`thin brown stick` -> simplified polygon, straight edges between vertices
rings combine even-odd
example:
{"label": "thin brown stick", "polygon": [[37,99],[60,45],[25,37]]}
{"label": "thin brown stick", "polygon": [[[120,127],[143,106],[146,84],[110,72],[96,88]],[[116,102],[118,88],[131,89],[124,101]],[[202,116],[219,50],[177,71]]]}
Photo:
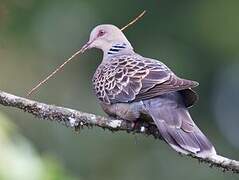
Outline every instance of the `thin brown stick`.
{"label": "thin brown stick", "polygon": [[82,49],[81,49],[75,53],[62,64],[55,70],[50,74],[43,80],[34,87],[29,91],[28,90],[27,97],[32,95],[40,86],[44,84],[55,74],[60,70],[68,63],[76,56],[82,52],[84,50]]}
{"label": "thin brown stick", "polygon": [[[55,70],[44,79],[41,81],[29,91],[28,90],[27,97],[31,96],[34,92],[36,92],[38,88],[44,84],[53,76],[59,71],[68,63],[76,56],[79,54],[84,52],[85,48],[85,46],[83,46],[80,50],[75,53],[62,64]],[[145,10],[135,18],[122,28],[121,29],[122,32],[124,30],[133,24],[141,18],[146,12]]]}
{"label": "thin brown stick", "polygon": [[143,17],[146,12],[146,10],[144,10],[144,11],[131,21],[126,25],[120,29],[122,30],[120,31],[123,31],[127,28],[132,25],[136,22],[142,17]]}

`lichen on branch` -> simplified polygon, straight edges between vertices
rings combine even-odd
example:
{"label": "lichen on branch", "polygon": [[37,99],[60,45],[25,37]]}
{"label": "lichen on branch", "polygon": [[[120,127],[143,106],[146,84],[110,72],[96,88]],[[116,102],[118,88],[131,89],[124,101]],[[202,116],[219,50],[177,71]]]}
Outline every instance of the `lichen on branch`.
{"label": "lichen on branch", "polygon": [[[154,124],[147,122],[140,122],[136,124],[132,122],[124,120],[100,116],[67,108],[43,103],[17,96],[1,91],[0,92],[0,104],[4,106],[13,107],[20,109],[26,112],[31,114],[40,119],[44,119],[58,122],[68,127],[72,128],[76,131],[84,127],[96,126],[113,131],[125,131],[129,133],[138,133],[146,135],[151,135],[158,139],[162,139],[159,132]],[[201,158],[196,156],[192,154],[187,155],[197,159],[201,162],[204,162],[210,165],[210,167],[216,167],[220,168],[224,171],[231,171],[235,173],[239,173],[239,161],[234,160],[218,155],[213,156],[209,158]]]}

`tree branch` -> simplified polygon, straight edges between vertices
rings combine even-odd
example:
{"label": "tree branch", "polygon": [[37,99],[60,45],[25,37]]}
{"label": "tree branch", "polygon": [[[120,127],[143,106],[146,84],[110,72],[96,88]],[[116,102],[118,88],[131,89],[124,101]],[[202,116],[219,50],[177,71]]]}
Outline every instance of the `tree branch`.
{"label": "tree branch", "polygon": [[[113,131],[125,131],[129,133],[139,133],[147,135],[151,135],[158,139],[162,139],[155,125],[145,122],[140,122],[135,125],[135,124],[129,121],[123,120],[104,117],[75,110],[67,108],[42,103],[24,98],[13,95],[2,91],[0,91],[0,104],[5,106],[14,107],[20,109],[33,115],[40,119],[46,119],[58,122],[72,128],[76,131],[84,127],[96,126]],[[231,171],[235,173],[239,173],[239,161],[229,159],[218,155],[207,158],[199,158],[192,154],[188,155],[189,156],[197,159],[201,162],[209,163],[211,168],[213,166],[217,167],[222,168],[223,171]]]}

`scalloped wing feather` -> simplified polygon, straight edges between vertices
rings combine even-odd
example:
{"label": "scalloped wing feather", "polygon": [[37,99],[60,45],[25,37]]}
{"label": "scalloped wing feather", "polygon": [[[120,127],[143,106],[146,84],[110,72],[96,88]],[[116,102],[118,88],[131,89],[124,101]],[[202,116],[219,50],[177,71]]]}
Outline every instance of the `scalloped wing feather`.
{"label": "scalloped wing feather", "polygon": [[94,75],[93,80],[93,84],[95,93],[99,100],[107,104],[112,104],[122,102],[129,102],[142,100],[152,98],[168,92],[176,91],[190,88],[194,87],[198,84],[194,81],[187,80],[179,78],[165,65],[159,61],[153,59],[145,58],[136,54],[131,55],[126,55],[116,56],[107,61],[102,63],[97,69]]}

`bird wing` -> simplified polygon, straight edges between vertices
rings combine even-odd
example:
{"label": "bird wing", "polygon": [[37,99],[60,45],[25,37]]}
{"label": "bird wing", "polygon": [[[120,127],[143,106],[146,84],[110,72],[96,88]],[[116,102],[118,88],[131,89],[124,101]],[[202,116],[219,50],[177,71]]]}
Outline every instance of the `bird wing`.
{"label": "bird wing", "polygon": [[197,86],[198,84],[197,82],[180,78],[175,75],[168,67],[159,61],[153,59],[145,58],[139,55],[136,54],[132,55],[126,55],[116,56],[99,66],[99,67],[94,76],[93,81],[95,92],[98,98],[105,103],[110,104],[122,102],[127,102],[138,101],[152,98],[160,95],[165,93],[187,89]]}

